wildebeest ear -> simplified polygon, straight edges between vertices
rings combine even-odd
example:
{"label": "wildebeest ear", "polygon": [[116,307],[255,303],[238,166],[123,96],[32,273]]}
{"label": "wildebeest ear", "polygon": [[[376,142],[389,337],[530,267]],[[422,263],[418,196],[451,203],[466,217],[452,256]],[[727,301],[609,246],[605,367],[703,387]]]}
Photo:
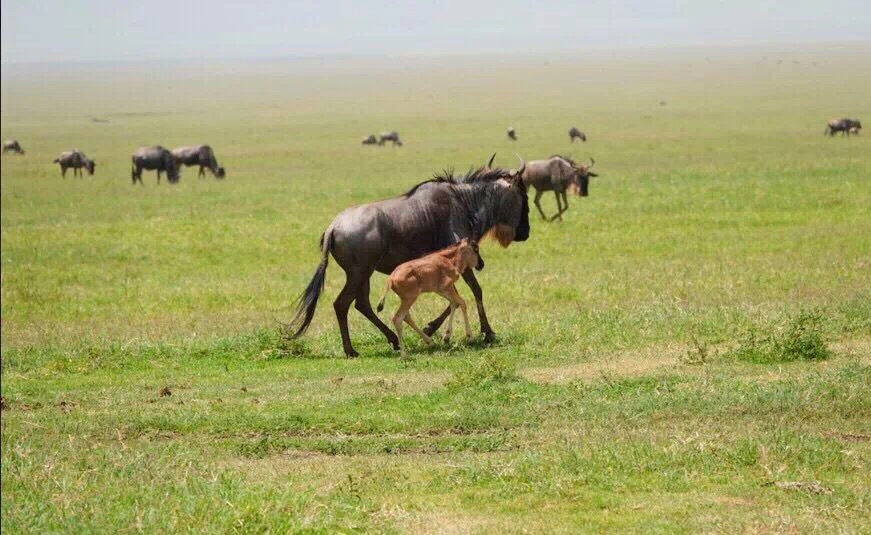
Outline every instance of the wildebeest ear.
{"label": "wildebeest ear", "polygon": [[592,172],[588,172],[588,176],[593,177],[597,177],[600,176],[596,173]]}

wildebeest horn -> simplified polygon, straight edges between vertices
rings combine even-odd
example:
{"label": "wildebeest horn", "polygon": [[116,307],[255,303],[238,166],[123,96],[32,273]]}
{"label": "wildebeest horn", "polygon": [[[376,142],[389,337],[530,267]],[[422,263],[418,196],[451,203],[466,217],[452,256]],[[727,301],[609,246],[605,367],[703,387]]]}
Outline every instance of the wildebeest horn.
{"label": "wildebeest horn", "polygon": [[515,153],[515,157],[516,155],[520,161],[520,167],[517,171],[516,174],[517,176],[521,176],[525,170],[526,163],[522,157]]}
{"label": "wildebeest horn", "polygon": [[590,160],[591,163],[590,164],[591,168],[595,163],[595,161],[593,157],[591,155]]}
{"label": "wildebeest horn", "polygon": [[487,168],[492,169],[492,165],[496,155],[496,153],[494,152],[489,161],[487,165]]}

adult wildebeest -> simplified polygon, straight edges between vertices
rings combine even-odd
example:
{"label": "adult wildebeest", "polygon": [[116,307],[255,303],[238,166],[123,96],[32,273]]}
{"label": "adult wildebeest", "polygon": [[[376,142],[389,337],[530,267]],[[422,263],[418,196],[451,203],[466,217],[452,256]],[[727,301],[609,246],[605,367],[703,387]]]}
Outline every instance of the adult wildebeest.
{"label": "adult wildebeest", "polygon": [[837,132],[841,132],[842,136],[846,135],[848,136],[853,133],[858,134],[858,132],[862,127],[860,120],[849,118],[842,118],[840,119],[833,119],[828,122],[827,127],[824,134],[834,136]]}
{"label": "adult wildebeest", "polygon": [[558,212],[553,216],[549,220],[561,219],[561,214],[568,210],[568,204],[566,192],[572,184],[579,189],[579,196],[588,196],[589,177],[599,176],[589,170],[595,162],[592,158],[590,165],[578,164],[566,156],[554,155],[545,160],[530,161],[523,174],[523,180],[528,187],[530,186],[536,189],[534,202],[543,220],[548,220],[544,213],[540,205],[540,199],[545,191],[554,191],[556,197]]}
{"label": "adult wildebeest", "polygon": [[379,144],[378,140],[374,134],[371,134],[363,138],[361,144],[364,145],[377,145]]}
{"label": "adult wildebeest", "polygon": [[574,142],[576,138],[581,140],[582,142],[586,142],[587,139],[585,134],[576,127],[572,126],[568,133],[570,138],[570,142]]}
{"label": "adult wildebeest", "polygon": [[2,151],[4,154],[8,152],[13,152],[22,155],[26,154],[25,153],[18,140],[8,140],[3,143]]}
{"label": "adult wildebeest", "polygon": [[172,150],[171,152],[176,161],[177,168],[184,166],[199,166],[198,177],[205,178],[205,169],[209,169],[215,178],[223,178],[226,176],[225,169],[218,165],[214,152],[209,145],[196,145],[194,146],[180,147]]}
{"label": "adult wildebeest", "polygon": [[[444,173],[416,185],[399,197],[348,208],[336,217],[321,236],[320,245],[322,259],[313,277],[299,300],[295,317],[289,326],[295,339],[305,332],[313,318],[318,300],[323,290],[330,253],[345,273],[347,282],[333,303],[341,333],[344,351],[347,357],[357,356],[349,336],[347,317],[351,303],[382,332],[394,349],[399,349],[397,335],[374,314],[369,298],[370,278],[374,271],[389,274],[400,264],[444,248],[465,238],[479,241],[488,234],[506,248],[514,241],[525,241],[529,238],[528,201],[525,186],[521,178],[525,165],[522,160],[519,171],[479,168],[458,179]],[[468,270],[462,275],[475,297],[482,332],[486,341],[495,339],[483,306],[481,289],[472,271]],[[426,327],[427,334],[432,335],[451,312],[449,307]]]}
{"label": "adult wildebeest", "polygon": [[509,127],[506,132],[509,139],[513,141],[517,141],[518,140],[515,129],[513,127]]}
{"label": "adult wildebeest", "polygon": [[381,132],[379,136],[378,145],[380,146],[384,145],[387,141],[391,141],[394,146],[402,146],[403,144],[399,137],[399,134],[395,131],[391,131],[387,132]]}
{"label": "adult wildebeest", "polygon": [[161,172],[166,172],[170,182],[173,183],[179,181],[180,175],[175,158],[169,150],[159,145],[148,147],[139,147],[132,155],[132,180],[135,185],[137,179],[142,185],[142,170],[156,170],[158,183],[160,182]]}
{"label": "adult wildebeest", "polygon": [[88,158],[83,152],[78,149],[72,149],[74,150],[62,152],[57,158],[53,160],[53,163],[58,163],[60,167],[62,175],[64,178],[68,168],[73,168],[74,172],[74,176],[78,175],[83,177],[82,168],[87,169],[89,175],[93,175],[95,171],[95,164],[94,160]]}

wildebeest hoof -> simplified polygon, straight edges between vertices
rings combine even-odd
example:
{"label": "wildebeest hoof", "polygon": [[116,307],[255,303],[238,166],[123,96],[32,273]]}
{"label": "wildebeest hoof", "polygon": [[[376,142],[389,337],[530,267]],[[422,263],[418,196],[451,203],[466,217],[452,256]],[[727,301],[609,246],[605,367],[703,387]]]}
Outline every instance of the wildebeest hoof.
{"label": "wildebeest hoof", "polygon": [[497,340],[496,339],[495,333],[491,332],[484,332],[483,335],[483,341],[488,344],[493,343]]}
{"label": "wildebeest hoof", "polygon": [[450,344],[451,336],[448,334],[447,334],[442,337],[442,342],[445,344]]}
{"label": "wildebeest hoof", "polygon": [[423,332],[428,336],[432,336],[438,329],[438,327],[433,327],[432,325],[428,325],[423,328]]}
{"label": "wildebeest hoof", "polygon": [[359,353],[355,350],[351,349],[353,350],[347,351],[346,352],[346,358],[355,358],[359,357]]}

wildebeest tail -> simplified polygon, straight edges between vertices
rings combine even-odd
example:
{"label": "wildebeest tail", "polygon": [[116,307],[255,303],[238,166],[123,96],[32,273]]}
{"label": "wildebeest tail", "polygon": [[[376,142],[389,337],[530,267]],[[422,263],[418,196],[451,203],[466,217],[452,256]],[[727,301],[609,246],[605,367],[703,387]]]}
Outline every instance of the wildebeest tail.
{"label": "wildebeest tail", "polygon": [[321,237],[320,245],[322,253],[322,259],[316,270],[314,275],[303,293],[298,300],[296,314],[294,318],[288,326],[289,329],[293,331],[292,338],[297,338],[306,332],[313,318],[319,298],[324,289],[325,279],[329,256],[332,243],[332,227],[329,227]]}

